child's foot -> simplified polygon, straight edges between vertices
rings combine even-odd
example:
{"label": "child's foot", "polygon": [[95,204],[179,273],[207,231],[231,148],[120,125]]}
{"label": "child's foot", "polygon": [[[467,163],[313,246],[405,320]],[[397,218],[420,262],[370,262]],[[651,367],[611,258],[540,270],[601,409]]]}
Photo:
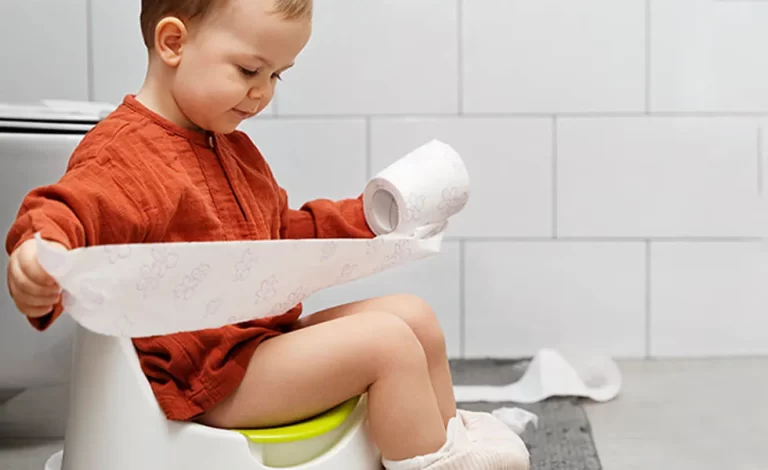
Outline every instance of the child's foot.
{"label": "child's foot", "polygon": [[529,470],[529,454],[525,445],[520,438],[505,425],[489,414],[468,412],[460,410],[456,417],[451,420],[448,426],[447,443],[437,452],[431,455],[417,457],[403,461],[384,461],[385,467],[390,470]]}
{"label": "child's foot", "polygon": [[407,470],[446,469],[476,468],[479,470],[485,467],[477,467],[445,466],[447,461],[453,461],[457,456],[465,454],[470,450],[472,445],[467,434],[467,431],[461,419],[457,416],[450,420],[447,427],[447,440],[441,449],[432,454],[424,456],[420,456],[400,461],[392,461],[384,460],[384,465],[387,470]]}
{"label": "child's foot", "polygon": [[498,457],[504,464],[491,468],[498,469],[521,470],[528,470],[530,465],[530,454],[525,444],[519,435],[514,432],[505,424],[489,413],[458,410],[457,414],[461,419],[467,431],[467,436],[473,447],[479,451]]}

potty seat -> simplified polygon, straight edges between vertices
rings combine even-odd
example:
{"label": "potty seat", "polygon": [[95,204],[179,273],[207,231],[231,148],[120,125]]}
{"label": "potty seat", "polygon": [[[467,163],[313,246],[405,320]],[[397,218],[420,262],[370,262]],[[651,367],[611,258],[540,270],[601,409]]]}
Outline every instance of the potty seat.
{"label": "potty seat", "polygon": [[141,368],[135,349],[130,339],[100,335],[78,326],[75,339],[74,360],[71,381],[70,412],[66,430],[64,449],[50,457],[44,470],[244,470],[292,469],[299,470],[382,470],[381,455],[371,441],[367,424],[367,395],[353,398],[317,416],[301,422],[275,428],[225,430],[188,422],[168,421],[162,411]]}

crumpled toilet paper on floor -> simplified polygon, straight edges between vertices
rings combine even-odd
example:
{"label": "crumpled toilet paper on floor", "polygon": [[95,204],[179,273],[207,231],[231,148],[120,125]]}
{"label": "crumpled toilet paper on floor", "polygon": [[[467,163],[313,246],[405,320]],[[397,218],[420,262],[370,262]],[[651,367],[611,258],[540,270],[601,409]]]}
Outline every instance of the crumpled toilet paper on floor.
{"label": "crumpled toilet paper on floor", "polygon": [[529,424],[533,424],[534,427],[538,427],[539,420],[537,415],[526,410],[514,407],[516,408],[500,408],[492,411],[492,415],[511,429],[515,434],[520,435],[525,431]]}
{"label": "crumpled toilet paper on floor", "polygon": [[619,393],[622,383],[622,377],[619,369],[613,360],[604,356],[572,353],[566,357],[556,350],[546,348],[540,350],[533,358],[521,379],[514,383],[500,386],[454,386],[455,399],[460,402],[511,402],[523,404],[535,403],[551,397],[579,397],[588,398],[597,402],[605,402],[614,399]]}
{"label": "crumpled toilet paper on floor", "polygon": [[205,329],[283,314],[319,290],[348,282],[438,253],[449,218],[463,209],[468,200],[469,178],[462,159],[447,144],[434,140],[413,151],[371,179],[363,194],[365,217],[377,237],[373,239],[329,239],[137,244],[98,246],[59,252],[37,236],[38,258],[41,264],[60,284],[65,311],[84,328],[103,335],[123,337],[142,337]]}
{"label": "crumpled toilet paper on floor", "polygon": [[[605,402],[614,399],[620,392],[622,381],[620,370],[613,360],[605,356],[580,354],[570,354],[565,357],[554,349],[544,348],[537,353],[528,366],[522,378],[515,383],[499,386],[454,386],[455,401],[463,403],[480,402],[510,402],[522,404],[531,404],[553,397],[575,397],[588,398],[598,402]],[[518,435],[523,433],[529,424],[538,425],[538,415],[518,407],[501,407],[491,413]]]}

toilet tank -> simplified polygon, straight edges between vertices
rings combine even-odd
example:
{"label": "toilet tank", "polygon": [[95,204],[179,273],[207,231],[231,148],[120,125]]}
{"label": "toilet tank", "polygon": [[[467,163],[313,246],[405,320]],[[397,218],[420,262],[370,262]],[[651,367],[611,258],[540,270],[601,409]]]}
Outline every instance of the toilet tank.
{"label": "toilet tank", "polygon": [[[66,417],[66,411],[60,408],[68,402],[61,396],[46,396],[46,390],[60,394],[66,392],[71,366],[74,322],[65,314],[45,332],[36,331],[16,308],[7,290],[6,256],[1,270],[0,301],[0,436],[25,437],[39,428],[42,435],[58,434],[61,423],[48,422]],[[13,106],[0,104],[0,218],[0,231],[4,246],[5,238],[25,195],[35,187],[55,183],[65,171],[70,155],[82,138],[109,110],[103,105],[54,102],[31,106]]]}

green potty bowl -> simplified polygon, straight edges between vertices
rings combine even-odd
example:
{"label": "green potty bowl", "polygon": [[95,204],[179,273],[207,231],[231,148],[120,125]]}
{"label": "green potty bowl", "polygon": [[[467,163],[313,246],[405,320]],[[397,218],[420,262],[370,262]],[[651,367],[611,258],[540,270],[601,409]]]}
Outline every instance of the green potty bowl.
{"label": "green potty bowl", "polygon": [[358,396],[316,416],[303,421],[279,427],[252,429],[236,429],[232,430],[245,436],[251,442],[251,447],[261,452],[263,463],[273,468],[290,467],[315,459],[327,451],[344,436],[345,431],[355,419],[354,415],[362,398]]}

